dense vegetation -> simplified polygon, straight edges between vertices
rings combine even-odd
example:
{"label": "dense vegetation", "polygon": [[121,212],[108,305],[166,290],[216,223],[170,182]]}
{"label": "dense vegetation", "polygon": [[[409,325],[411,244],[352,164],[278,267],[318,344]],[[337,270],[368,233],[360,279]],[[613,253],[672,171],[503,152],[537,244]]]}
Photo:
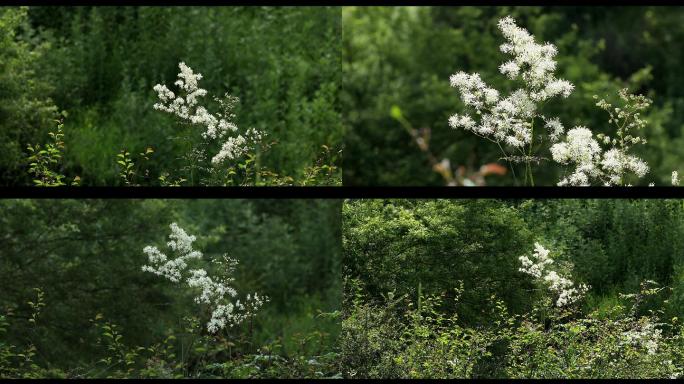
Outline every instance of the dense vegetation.
{"label": "dense vegetation", "polygon": [[[341,344],[346,377],[442,377],[599,378],[680,377],[684,372],[684,328],[680,320],[684,314],[683,250],[684,206],[680,200],[515,200],[374,200],[346,202],[343,208],[343,247],[345,288]],[[542,261],[546,249],[552,262],[545,267],[552,273],[531,275],[521,256]],[[584,283],[589,289],[581,293]]]}
{"label": "dense vegetation", "polygon": [[[4,228],[0,246],[0,377],[331,377],[339,374],[337,338],[340,328],[338,315],[341,301],[340,201],[237,200],[0,200],[0,222]],[[215,333],[207,332],[207,309],[192,300],[198,289],[188,289],[140,270],[148,261],[142,249],[148,245],[164,245],[172,221],[197,237],[195,248],[204,253],[203,260],[194,260],[195,265],[203,265],[210,274],[221,273],[220,266],[209,260],[220,260],[224,253],[239,262],[230,284],[241,294],[256,292],[269,298],[253,317],[234,327]]]}
{"label": "dense vegetation", "polygon": [[[0,155],[0,177],[2,185],[32,185],[36,179],[44,185],[67,184],[97,185],[300,184],[337,184],[342,180],[339,167],[342,132],[337,96],[341,73],[340,52],[340,8],[331,7],[25,7],[0,7]],[[152,108],[158,98],[153,88],[156,84],[174,84],[180,61],[203,75],[199,85],[209,92],[202,102],[214,114],[221,106],[211,99],[227,93],[241,100],[230,112],[241,133],[252,127],[266,134],[264,141],[240,158],[217,167],[231,180],[191,180],[188,168],[212,165],[191,163],[201,139],[197,127],[187,136],[172,117]],[[60,141],[48,134],[57,131],[58,120],[63,124]]]}
{"label": "dense vegetation", "polygon": [[[449,116],[463,111],[463,103],[456,89],[450,86],[449,77],[459,71],[479,73],[487,84],[498,90],[509,91],[516,85],[499,72],[499,66],[509,58],[498,49],[503,39],[496,23],[503,17],[509,15],[536,37],[539,43],[550,42],[558,48],[556,74],[574,84],[576,88],[567,99],[551,99],[543,108],[553,116],[558,116],[566,127],[586,126],[596,133],[615,134],[607,113],[596,106],[595,95],[615,103],[619,89],[626,87],[653,100],[653,104],[643,115],[648,124],[639,133],[648,143],[635,149],[636,154],[648,163],[651,169],[643,180],[628,180],[633,184],[669,185],[672,170],[682,172],[681,161],[684,92],[682,72],[680,68],[683,12],[679,7],[467,7],[344,7],[343,12],[343,29],[351,32],[343,34],[343,89],[340,97],[347,131],[344,170],[344,185],[425,185],[464,184],[513,185],[515,181],[496,145],[463,130],[449,128]],[[536,185],[556,185],[563,172],[546,161],[535,172]],[[524,166],[520,163],[515,173],[522,176]]]}

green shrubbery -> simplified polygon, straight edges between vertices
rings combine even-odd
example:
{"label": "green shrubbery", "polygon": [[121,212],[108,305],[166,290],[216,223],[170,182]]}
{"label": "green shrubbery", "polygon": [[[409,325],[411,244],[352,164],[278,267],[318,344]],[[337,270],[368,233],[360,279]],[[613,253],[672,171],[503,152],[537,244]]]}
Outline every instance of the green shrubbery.
{"label": "green shrubbery", "polygon": [[[91,321],[92,327],[97,334],[95,344],[98,348],[99,360],[68,368],[58,368],[47,362],[39,362],[41,351],[31,344],[20,347],[5,341],[2,337],[9,325],[5,316],[0,316],[0,377],[5,378],[215,378],[327,378],[340,377],[339,355],[335,350],[321,351],[330,342],[329,335],[319,331],[292,336],[287,342],[303,345],[308,343],[315,344],[322,353],[318,355],[308,354],[303,350],[298,353],[284,351],[280,339],[261,346],[254,352],[247,352],[243,349],[250,344],[249,337],[229,340],[224,337],[202,334],[202,326],[196,317],[183,318],[187,325],[184,329],[168,331],[168,335],[161,341],[147,346],[130,345],[125,342],[125,330],[113,323],[104,319],[102,314],[97,314]],[[34,311],[33,326],[38,314]]]}
{"label": "green shrubbery", "polygon": [[343,366],[346,377],[365,378],[469,378],[474,377],[541,378],[674,378],[683,375],[684,357],[681,351],[684,341],[684,328],[676,318],[664,320],[656,313],[641,315],[626,310],[623,302],[611,308],[609,313],[594,311],[584,315],[578,311],[557,310],[549,300],[538,302],[529,314],[511,315],[503,302],[491,296],[491,311],[486,314],[487,321],[478,325],[465,326],[459,321],[458,312],[444,311],[444,295],[420,295],[417,303],[406,296],[371,304],[358,297],[348,303],[342,332]]}
{"label": "green shrubbery", "polygon": [[266,173],[260,178],[244,181],[249,184],[337,184],[341,182],[340,161],[342,130],[337,94],[340,78],[340,9],[336,7],[104,7],[53,7],[5,8],[1,10],[0,37],[3,41],[0,56],[3,107],[0,113],[5,148],[0,165],[4,185],[32,185],[28,170],[26,145],[46,142],[58,108],[69,112],[69,118],[64,121],[64,157],[59,168],[69,180],[78,174],[85,185],[123,185],[127,182],[120,178],[117,155],[123,150],[135,155],[152,148],[148,161],[133,157],[139,175],[132,184],[149,185],[190,183],[183,158],[192,142],[170,139],[178,135],[175,120],[151,108],[157,100],[153,85],[174,82],[181,60],[203,74],[202,84],[212,96],[228,93],[241,99],[236,107],[237,125],[246,128],[253,127],[268,134],[269,151],[258,150],[235,167],[238,173],[256,165]]}
{"label": "green shrubbery", "polygon": [[50,98],[55,87],[46,79],[41,76],[40,64],[51,47],[50,43],[37,40],[28,25],[29,21],[27,8],[2,8],[0,10],[0,85],[0,144],[0,177],[4,184],[30,184],[25,169],[26,160],[25,156],[26,144],[47,140],[47,130],[54,125],[53,120],[57,117],[58,109]]}
{"label": "green shrubbery", "polygon": [[[679,377],[684,373],[681,286],[682,217],[684,206],[678,201],[576,200],[499,201],[495,200],[375,200],[346,202],[344,206],[345,297],[341,343],[345,377],[423,378],[503,377],[508,378],[660,378]],[[561,301],[544,274],[536,280],[523,271],[520,256],[529,255],[534,241],[544,242],[553,250],[553,268],[562,278],[572,278],[576,289],[586,282],[590,290],[574,292],[578,300]]]}

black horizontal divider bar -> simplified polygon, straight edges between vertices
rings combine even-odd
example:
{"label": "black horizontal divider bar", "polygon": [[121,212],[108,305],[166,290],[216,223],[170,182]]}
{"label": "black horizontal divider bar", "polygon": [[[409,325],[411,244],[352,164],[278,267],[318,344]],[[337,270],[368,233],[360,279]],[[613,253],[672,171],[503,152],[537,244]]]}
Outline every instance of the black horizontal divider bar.
{"label": "black horizontal divider bar", "polygon": [[475,5],[482,6],[492,5],[547,6],[571,6],[584,5],[607,6],[662,5],[678,5],[669,0],[655,0],[635,2],[617,2],[613,0],[4,0],[1,5],[62,5],[117,6],[356,6],[360,5],[385,6],[453,6]]}
{"label": "black horizontal divider bar", "polygon": [[684,187],[228,187],[60,187],[50,188],[28,187],[0,187],[0,198],[104,198],[109,199],[124,198],[128,199],[143,198],[245,198],[276,199],[280,198],[293,199],[329,199],[398,198],[546,198],[639,198],[669,198],[684,199]]}

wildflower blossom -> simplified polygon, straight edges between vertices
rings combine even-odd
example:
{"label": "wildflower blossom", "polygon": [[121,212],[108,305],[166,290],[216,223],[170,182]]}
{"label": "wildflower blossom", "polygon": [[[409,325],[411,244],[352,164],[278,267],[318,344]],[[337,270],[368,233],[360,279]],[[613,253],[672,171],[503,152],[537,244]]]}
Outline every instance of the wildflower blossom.
{"label": "wildflower blossom", "polygon": [[166,245],[178,254],[177,258],[169,260],[167,256],[154,246],[147,246],[142,250],[148,257],[148,261],[153,265],[146,265],[142,267],[143,271],[147,271],[166,278],[173,282],[177,283],[181,280],[183,271],[186,270],[188,259],[198,259],[202,257],[201,252],[192,249],[192,244],[195,240],[195,236],[190,236],[174,222],[170,226],[172,232],[169,238],[171,239]]}
{"label": "wildflower blossom", "polygon": [[525,82],[535,87],[544,88],[547,84],[556,80],[553,76],[556,66],[554,58],[557,52],[556,47],[549,43],[541,45],[536,43],[533,36],[526,30],[517,26],[513,18],[509,16],[499,19],[498,26],[505,39],[508,41],[500,46],[501,52],[513,55],[513,62],[520,68],[527,68],[519,72],[517,76],[521,76]]}
{"label": "wildflower blossom", "polygon": [[[509,161],[517,161],[521,159],[529,164],[534,158],[532,154],[532,145],[534,138],[533,128],[535,119],[544,119],[552,143],[558,141],[564,130],[563,126],[557,118],[547,118],[540,113],[538,104],[556,96],[568,97],[575,88],[569,81],[555,77],[557,48],[551,43],[538,44],[529,32],[517,26],[512,17],[508,16],[499,20],[498,27],[506,41],[499,47],[502,53],[512,56],[509,60],[499,66],[499,71],[510,80],[522,79],[523,87],[513,90],[508,96],[502,96],[499,91],[488,86],[477,73],[469,74],[461,71],[450,77],[451,86],[458,89],[462,100],[466,107],[473,109],[479,121],[466,114],[454,114],[449,119],[449,125],[453,128],[463,129],[507,147],[522,151],[526,155],[522,157],[513,157],[508,155],[503,148],[505,158]],[[532,181],[531,169],[529,177]]]}
{"label": "wildflower blossom", "polygon": [[561,179],[557,185],[562,186],[566,185],[585,186],[590,185],[592,180],[601,180],[605,186],[622,185],[624,176],[628,172],[632,172],[638,177],[643,177],[649,170],[647,163],[635,156],[628,154],[626,150],[614,147],[604,153],[598,141],[593,137],[593,133],[585,127],[578,127],[568,130],[566,140],[553,145],[550,149],[553,160],[564,165],[575,165],[574,171],[569,175]]}
{"label": "wildflower blossom", "polygon": [[680,183],[679,176],[678,178],[678,173],[677,171],[673,171],[671,177],[671,184],[674,186],[678,186]]}
{"label": "wildflower blossom", "polygon": [[530,275],[545,285],[556,297],[555,303],[557,307],[564,307],[578,301],[588,290],[588,286],[581,284],[576,287],[570,279],[549,268],[553,264],[553,260],[549,257],[550,251],[538,243],[535,243],[533,254],[529,257],[524,255],[519,257],[522,266],[519,271]]}
{"label": "wildflower blossom", "polygon": [[644,348],[649,355],[654,355],[657,353],[662,337],[662,330],[657,328],[653,322],[651,322],[648,318],[644,317],[631,328],[623,333],[622,336],[621,345],[631,345],[631,346]]}
{"label": "wildflower blossom", "polygon": [[545,127],[549,132],[549,137],[552,142],[557,142],[561,136],[564,132],[564,128],[562,124],[558,118],[554,116],[554,118],[545,119]]}
{"label": "wildflower blossom", "polygon": [[[607,186],[614,185],[625,185],[625,177],[628,173],[632,173],[639,178],[645,176],[649,171],[648,163],[628,152],[634,144],[645,144],[646,140],[636,135],[635,131],[644,127],[646,123],[640,116],[640,112],[650,105],[650,100],[641,95],[635,95],[629,94],[627,89],[621,89],[618,95],[625,105],[621,107],[615,107],[604,99],[598,101],[595,105],[609,113],[609,122],[617,128],[616,137],[600,134],[596,135],[596,140],[592,136],[591,131],[586,130],[581,133],[581,139],[577,137],[578,133],[572,130],[568,132],[566,141],[552,146],[551,150],[554,160],[562,164],[575,163],[578,168],[574,171],[575,177],[578,172],[585,173],[582,181],[586,180],[586,183],[574,183],[578,178],[573,179],[572,175],[560,181],[558,185],[588,185],[592,178],[598,180]],[[579,140],[592,147],[584,151],[585,156],[563,156],[563,147]],[[612,146],[603,153],[600,144]]]}
{"label": "wildflower blossom", "polygon": [[248,149],[247,143],[252,142],[260,142],[263,136],[263,133],[255,129],[251,128],[245,133],[245,136],[239,135],[235,137],[230,137],[222,146],[219,152],[212,159],[212,164],[218,164],[227,159],[234,159],[239,157],[246,153]]}
{"label": "wildflower blossom", "polygon": [[[535,121],[543,119],[549,141],[554,144],[550,147],[552,159],[562,165],[575,166],[558,182],[559,186],[569,185],[586,186],[596,182],[607,186],[628,184],[625,176],[631,173],[640,179],[649,172],[648,163],[628,152],[631,146],[637,144],[645,144],[646,140],[636,135],[634,131],[643,128],[647,122],[640,117],[640,112],[649,106],[652,101],[641,95],[632,95],[624,88],[618,93],[625,105],[615,108],[605,100],[598,101],[596,105],[610,114],[609,123],[618,128],[616,137],[599,134],[594,138],[590,129],[580,126],[570,129],[562,141],[565,129],[559,118],[544,116],[539,109],[542,103],[553,97],[568,98],[575,86],[567,80],[555,77],[557,48],[552,43],[537,43],[533,35],[517,25],[512,17],[508,16],[499,20],[497,25],[505,40],[500,46],[501,52],[512,57],[498,67],[499,71],[510,80],[520,80],[523,85],[506,96],[487,85],[478,73],[470,74],[461,71],[449,77],[451,86],[457,88],[465,106],[475,112],[472,116],[466,113],[451,115],[448,122],[450,127],[468,131],[498,144],[506,161],[522,161],[526,163],[525,180],[534,185],[530,163],[544,158],[536,157],[534,151],[539,148],[534,129]],[[521,152],[524,156],[509,156],[507,149]],[[611,145],[605,151],[601,145]]]}
{"label": "wildflower blossom", "polygon": [[591,179],[600,176],[600,170],[596,165],[600,158],[601,153],[601,149],[598,143],[593,137],[592,133],[587,127],[577,127],[568,131],[566,141],[554,144],[550,149],[553,160],[561,164],[575,164],[576,168],[570,175],[562,179],[558,184],[560,186],[570,185],[585,186],[589,185]]}
{"label": "wildflower blossom", "polygon": [[[212,308],[211,318],[207,324],[208,331],[214,333],[226,327],[231,327],[254,315],[257,311],[268,299],[255,293],[247,295],[244,301],[237,300],[238,293],[231,285],[235,279],[229,276],[219,279],[210,277],[205,269],[197,268],[186,272],[190,259],[202,259],[202,253],[193,249],[192,243],[197,239],[194,235],[189,235],[174,222],[170,226],[171,232],[166,246],[178,256],[171,259],[154,246],[147,246],[142,250],[147,256],[150,264],[142,267],[143,271],[150,272],[166,278],[174,283],[180,283],[184,280],[185,284],[190,288],[198,289],[199,293],[193,300],[198,304],[204,304]],[[224,261],[218,262],[228,276],[234,272],[237,261],[224,256]]]}
{"label": "wildflower blossom", "polygon": [[616,185],[621,184],[622,178],[625,173],[631,171],[638,177],[643,177],[648,172],[649,168],[645,162],[635,156],[627,154],[623,151],[616,148],[612,148],[604,153],[603,158],[600,163],[609,180],[609,183]]}
{"label": "wildflower blossom", "polygon": [[548,257],[550,251],[546,249],[539,243],[535,242],[535,249],[531,259],[526,256],[520,256],[519,259],[523,265],[519,269],[520,271],[531,275],[536,278],[540,278],[545,271],[546,266],[552,264],[553,260]]}
{"label": "wildflower blossom", "polygon": [[[201,136],[206,139],[224,139],[228,134],[238,132],[238,127],[232,120],[235,116],[230,111],[238,99],[227,94],[225,101],[219,100],[225,112],[217,116],[211,113],[203,106],[199,105],[199,99],[207,95],[207,91],[199,87],[199,82],[202,78],[201,73],[196,73],[182,61],[179,66],[178,80],[174,83],[184,96],[175,94],[164,85],[160,84],[155,85],[153,89],[157,92],[159,101],[153,105],[155,109],[174,115],[185,123],[201,126],[205,129]],[[253,129],[247,135],[229,136],[223,144],[219,153],[211,159],[216,166],[225,160],[233,160],[246,153],[254,142],[248,139],[261,139],[264,134]]]}

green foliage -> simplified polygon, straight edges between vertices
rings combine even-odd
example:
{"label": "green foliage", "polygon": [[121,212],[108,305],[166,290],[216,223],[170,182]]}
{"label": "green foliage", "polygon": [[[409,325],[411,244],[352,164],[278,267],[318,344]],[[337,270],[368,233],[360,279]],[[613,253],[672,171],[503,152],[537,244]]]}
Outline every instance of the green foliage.
{"label": "green foliage", "polygon": [[460,201],[454,200],[416,201],[394,200],[386,201],[374,200],[370,201],[351,201],[343,206],[344,230],[343,243],[346,274],[363,280],[369,295],[377,298],[388,292],[415,297],[420,283],[426,294],[438,294],[445,291],[453,292],[455,282],[461,280],[465,285],[463,302],[472,304],[466,304],[461,316],[470,320],[478,319],[481,308],[474,298],[496,294],[514,308],[524,308],[527,294],[521,289],[530,284],[523,275],[509,273],[519,267],[517,257],[531,249],[533,240],[532,234],[526,227],[516,210],[499,201],[489,200]]}
{"label": "green foliage", "polygon": [[[681,348],[682,337],[680,325],[675,322],[669,323],[662,323],[659,316],[662,312],[653,312],[646,316],[637,316],[636,311],[624,312],[621,303],[613,306],[611,316],[600,316],[598,312],[592,312],[582,318],[560,319],[552,315],[548,320],[552,325],[538,324],[528,318],[523,318],[516,327],[509,331],[510,343],[509,365],[505,368],[507,376],[513,378],[664,378],[679,377],[682,373],[682,359],[677,349]],[[643,288],[638,294],[622,295],[626,298],[637,297],[632,306],[635,310],[644,296],[657,294],[660,290],[648,289]],[[656,330],[645,332],[645,339],[641,339],[638,335],[645,330]],[[658,347],[651,350],[650,343]]]}
{"label": "green foliage", "polygon": [[[364,303],[361,296],[356,296],[351,303],[350,311],[343,321],[343,331],[341,339],[343,354],[343,365],[347,376],[354,378],[440,378],[471,377],[479,364],[491,355],[489,349],[497,340],[497,335],[491,332],[464,327],[459,323],[457,314],[445,314],[443,310],[445,295],[437,295],[419,296],[419,300],[414,302],[405,295],[395,299],[392,294],[381,304],[372,304]],[[458,296],[463,291],[457,288],[454,302],[458,302]]]}
{"label": "green foliage", "polygon": [[57,113],[57,108],[50,98],[53,88],[50,81],[40,76],[40,62],[50,47],[49,43],[34,40],[34,32],[29,24],[28,9],[24,7],[1,7],[0,12],[0,152],[0,177],[5,185],[27,185],[31,184],[25,169],[25,155],[23,151],[28,143],[44,139],[44,128],[51,125]]}
{"label": "green foliage", "polygon": [[[42,148],[39,143],[34,146],[29,144],[26,149],[31,153],[28,158],[29,164],[28,173],[34,176],[33,182],[35,186],[64,186],[66,176],[60,173],[65,146],[64,141],[63,124],[61,120],[57,121],[57,131],[47,133],[52,141],[48,143]],[[70,185],[75,186],[80,185],[80,176],[75,176]]]}

